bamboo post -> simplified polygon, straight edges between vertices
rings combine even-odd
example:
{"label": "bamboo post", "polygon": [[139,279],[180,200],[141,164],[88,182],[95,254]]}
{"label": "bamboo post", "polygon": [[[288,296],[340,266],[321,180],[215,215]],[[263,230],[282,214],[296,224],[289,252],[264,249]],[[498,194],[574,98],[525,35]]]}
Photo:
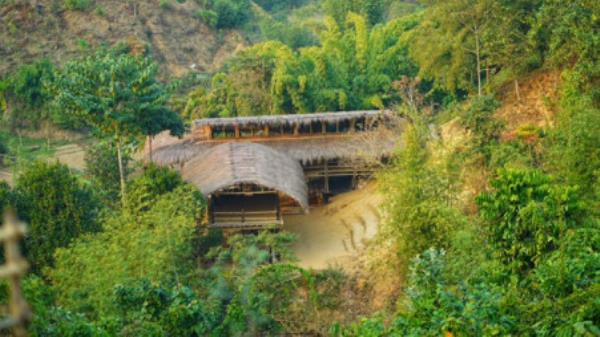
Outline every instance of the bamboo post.
{"label": "bamboo post", "polygon": [[22,294],[20,282],[28,268],[28,263],[22,256],[19,249],[19,242],[25,233],[25,226],[17,222],[16,216],[13,211],[6,211],[4,218],[4,224],[0,231],[0,240],[4,243],[5,259],[5,264],[0,267],[0,278],[7,278],[10,290],[9,305],[9,310],[10,316],[0,322],[0,330],[12,329],[12,336],[17,337],[25,337],[27,334],[25,326],[31,321],[31,312]]}
{"label": "bamboo post", "polygon": [[324,188],[326,193],[328,193],[330,192],[329,187],[329,177],[328,166],[328,162],[325,158],[324,163]]}

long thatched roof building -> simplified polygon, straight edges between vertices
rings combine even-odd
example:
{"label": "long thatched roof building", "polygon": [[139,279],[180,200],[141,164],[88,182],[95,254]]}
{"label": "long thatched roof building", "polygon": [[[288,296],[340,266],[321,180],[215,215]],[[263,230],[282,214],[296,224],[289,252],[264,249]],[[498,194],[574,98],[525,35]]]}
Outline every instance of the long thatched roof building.
{"label": "long thatched roof building", "polygon": [[205,119],[195,121],[190,133],[180,140],[163,134],[156,137],[149,148],[154,148],[150,155],[154,162],[180,169],[185,180],[197,186],[209,198],[209,217],[211,224],[220,227],[254,228],[271,223],[282,224],[281,214],[293,209],[307,211],[310,204],[321,202],[336,189],[336,182],[347,181],[356,187],[356,180],[372,173],[374,165],[391,156],[398,144],[404,121],[389,111],[349,111],[298,115],[266,116]]}

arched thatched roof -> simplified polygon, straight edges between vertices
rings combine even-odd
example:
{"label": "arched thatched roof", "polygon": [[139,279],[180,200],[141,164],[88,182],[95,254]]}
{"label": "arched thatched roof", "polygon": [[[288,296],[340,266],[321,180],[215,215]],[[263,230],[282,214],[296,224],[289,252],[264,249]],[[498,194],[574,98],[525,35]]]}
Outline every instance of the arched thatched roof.
{"label": "arched thatched roof", "polygon": [[285,154],[264,145],[246,142],[236,143],[232,142],[218,145],[198,155],[185,164],[182,171],[182,175],[185,180],[197,186],[203,194],[208,195],[238,184],[253,184],[275,190],[292,198],[304,209],[308,209],[308,194],[303,171],[301,165],[295,160]]}

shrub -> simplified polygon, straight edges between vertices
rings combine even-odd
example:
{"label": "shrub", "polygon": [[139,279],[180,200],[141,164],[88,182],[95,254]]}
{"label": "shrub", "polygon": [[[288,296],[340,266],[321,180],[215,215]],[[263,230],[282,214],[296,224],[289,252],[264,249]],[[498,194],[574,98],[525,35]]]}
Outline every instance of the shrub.
{"label": "shrub", "polygon": [[172,8],[172,4],[170,0],[160,0],[159,5],[161,9],[167,10]]}
{"label": "shrub", "polygon": [[499,171],[499,177],[491,183],[494,190],[489,193],[482,194],[477,200],[482,217],[487,221],[487,228],[490,242],[499,258],[506,264],[511,267],[515,275],[521,276],[538,264],[543,256],[557,249],[560,244],[560,237],[563,232],[576,226],[581,220],[583,206],[574,188],[555,185],[550,177],[538,171],[508,169]]}
{"label": "shrub", "polygon": [[83,11],[88,10],[91,6],[93,1],[91,0],[65,0],[64,3],[66,9],[70,10],[74,10]]}
{"label": "shrub", "polygon": [[25,242],[26,254],[34,269],[38,271],[42,268],[53,264],[53,256],[55,249],[66,246],[75,238],[84,233],[98,231],[100,226],[97,220],[100,205],[91,190],[86,186],[62,164],[49,164],[37,162],[26,169],[16,180],[15,194],[18,213],[21,218],[28,223],[29,229]]}
{"label": "shrub", "polygon": [[[117,151],[115,147],[108,143],[99,143],[88,148],[85,155],[86,173],[91,177],[93,182],[96,183],[97,189],[107,204],[112,204],[117,202],[120,195],[120,181],[117,155]],[[129,173],[128,164],[130,159],[127,155],[123,159],[123,164],[125,168],[125,178]]]}
{"label": "shrub", "polygon": [[105,17],[107,14],[105,7],[101,6],[97,6],[95,10],[95,14],[102,17]]}
{"label": "shrub", "polygon": [[197,18],[198,18],[211,27],[213,28],[217,27],[218,17],[217,13],[211,10],[199,10],[195,12],[196,19]]}
{"label": "shrub", "polygon": [[104,231],[93,235],[87,235],[80,238],[67,248],[56,251],[56,266],[48,272],[58,291],[62,303],[69,308],[96,314],[105,314],[114,313],[113,288],[119,284],[125,284],[146,278],[153,282],[172,284],[177,280],[182,281],[193,272],[197,224],[204,208],[204,202],[199,192],[192,186],[181,183],[181,178],[163,169],[153,169],[129,184],[130,204],[144,213],[131,214],[126,210],[105,220]]}
{"label": "shrub", "polygon": [[247,0],[214,0],[212,8],[218,16],[216,28],[232,28],[241,26],[248,20],[250,13],[250,2]]}

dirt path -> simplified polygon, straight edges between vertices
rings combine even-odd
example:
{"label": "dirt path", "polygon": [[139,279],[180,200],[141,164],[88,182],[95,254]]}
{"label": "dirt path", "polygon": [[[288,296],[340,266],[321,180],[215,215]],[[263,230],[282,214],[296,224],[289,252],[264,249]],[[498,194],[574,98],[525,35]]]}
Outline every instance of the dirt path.
{"label": "dirt path", "polygon": [[81,145],[77,144],[69,144],[57,148],[54,157],[60,162],[68,166],[73,169],[81,171],[85,170],[85,153],[84,149]]}
{"label": "dirt path", "polygon": [[321,269],[331,266],[339,266],[343,268],[361,252],[369,239],[373,238],[377,231],[380,219],[378,208],[381,203],[381,196],[377,192],[375,183],[370,183],[364,188],[337,196],[327,205],[323,207],[313,208],[308,215],[286,216],[284,229],[298,235],[298,241],[293,248],[300,261],[300,265],[307,268]]}

